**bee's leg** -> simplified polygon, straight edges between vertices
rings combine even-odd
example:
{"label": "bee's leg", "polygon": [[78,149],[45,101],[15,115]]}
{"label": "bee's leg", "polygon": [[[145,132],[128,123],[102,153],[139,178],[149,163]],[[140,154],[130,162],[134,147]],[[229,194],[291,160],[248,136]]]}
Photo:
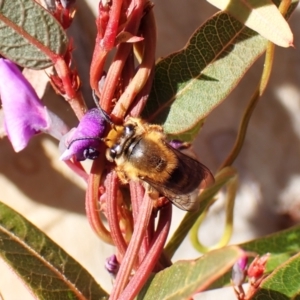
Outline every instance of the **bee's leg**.
{"label": "bee's leg", "polygon": [[122,184],[126,184],[129,183],[129,179],[126,175],[126,174],[123,169],[122,169],[118,167],[115,170],[118,176],[118,177]]}
{"label": "bee's leg", "polygon": [[159,209],[169,204],[170,204],[170,200],[166,197],[164,196],[162,196],[157,199],[156,200],[154,204],[154,208]]}
{"label": "bee's leg", "polygon": [[144,187],[149,196],[152,200],[157,200],[159,197],[159,192],[157,190],[147,183],[144,183]]}
{"label": "bee's leg", "polygon": [[148,125],[148,131],[153,131],[163,133],[163,129],[160,125],[150,124],[152,125]]}
{"label": "bee's leg", "polygon": [[164,196],[160,196],[159,192],[154,188],[150,185],[146,183],[144,183],[144,186],[146,191],[151,199],[154,201],[153,206],[155,209],[159,209],[164,206],[170,202],[168,198]]}

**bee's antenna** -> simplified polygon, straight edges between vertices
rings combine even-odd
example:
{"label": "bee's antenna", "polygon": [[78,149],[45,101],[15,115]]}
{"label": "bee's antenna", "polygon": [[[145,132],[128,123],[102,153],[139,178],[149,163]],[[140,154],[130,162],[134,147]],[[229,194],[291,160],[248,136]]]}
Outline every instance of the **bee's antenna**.
{"label": "bee's antenna", "polygon": [[89,140],[95,140],[102,141],[102,139],[98,137],[81,137],[83,138],[78,138],[71,141],[67,147],[67,149],[70,149],[71,145],[76,142],[78,141]]}
{"label": "bee's antenna", "polygon": [[112,140],[110,139],[109,139],[105,137],[106,138],[101,138],[101,141],[105,143],[108,141]]}
{"label": "bee's antenna", "polygon": [[96,94],[95,91],[96,90],[93,90],[92,95],[93,95],[93,99],[97,107],[100,111],[102,114],[104,118],[108,123],[114,127],[115,124],[112,121],[109,115],[103,110],[99,104],[99,99]]}

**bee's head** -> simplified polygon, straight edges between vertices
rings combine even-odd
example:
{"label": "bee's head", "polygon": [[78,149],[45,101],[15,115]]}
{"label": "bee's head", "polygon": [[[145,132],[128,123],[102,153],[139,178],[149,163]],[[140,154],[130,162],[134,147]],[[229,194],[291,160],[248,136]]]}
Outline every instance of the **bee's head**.
{"label": "bee's head", "polygon": [[104,140],[104,141],[108,148],[106,154],[107,159],[112,162],[113,161],[124,153],[124,149],[128,148],[131,143],[133,138],[134,138],[136,132],[136,128],[135,124],[128,122],[130,123],[125,123],[124,126],[115,126],[111,130],[108,135]]}

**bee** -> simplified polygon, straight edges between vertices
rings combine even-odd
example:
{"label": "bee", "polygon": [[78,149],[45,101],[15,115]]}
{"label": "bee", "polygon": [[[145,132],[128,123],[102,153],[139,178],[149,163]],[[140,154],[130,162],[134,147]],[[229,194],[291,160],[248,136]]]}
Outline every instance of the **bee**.
{"label": "bee", "polygon": [[116,164],[116,171],[118,176],[122,183],[127,183],[131,180],[137,180],[143,182],[147,187],[150,197],[153,191],[160,194],[168,199],[175,205],[182,210],[191,211],[198,209],[199,204],[197,200],[200,189],[205,187],[214,182],[213,176],[208,168],[198,161],[191,157],[172,147],[169,143],[162,127],[158,125],[149,124],[141,119],[130,117],[122,126],[114,125],[108,134],[104,141],[107,146],[106,156],[107,160]]}

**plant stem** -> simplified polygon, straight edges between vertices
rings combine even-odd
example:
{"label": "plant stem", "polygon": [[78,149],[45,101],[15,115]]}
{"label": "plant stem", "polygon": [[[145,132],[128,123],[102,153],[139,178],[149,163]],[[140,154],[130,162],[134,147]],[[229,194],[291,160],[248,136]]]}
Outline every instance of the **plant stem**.
{"label": "plant stem", "polygon": [[145,193],[143,203],[140,207],[139,215],[137,221],[135,222],[135,226],[133,234],[124,257],[121,263],[121,265],[116,278],[115,285],[111,294],[110,300],[115,300],[119,299],[120,294],[122,293],[128,282],[133,266],[135,262],[138,257],[139,249],[141,245],[145,231],[146,231],[152,212],[153,206],[153,200],[149,197],[148,193]]}
{"label": "plant stem", "polygon": [[59,78],[61,79],[65,95],[62,95],[70,105],[78,119],[80,120],[87,110],[87,108],[81,93],[82,92],[78,91],[77,92],[73,89],[72,82],[70,76],[70,70],[66,63],[66,62],[62,57],[58,57],[56,61],[54,66]]}
{"label": "plant stem", "polygon": [[168,235],[171,223],[172,213],[172,207],[170,203],[160,210],[160,216],[158,224],[157,229],[148,252],[135,274],[120,296],[119,300],[129,300],[133,299],[145,284],[148,279],[160,256],[164,245]]}
{"label": "plant stem", "polygon": [[[105,111],[110,112],[111,104],[120,76],[128,57],[132,51],[132,43],[123,43],[117,46],[117,52],[111,64],[108,72],[106,77],[101,98],[101,106]],[[135,0],[133,5],[131,14],[128,18],[128,22],[124,30],[128,32],[133,35],[136,35],[140,24],[140,20],[142,16],[144,5],[144,0]]]}
{"label": "plant stem", "polygon": [[[268,42],[267,46],[266,51],[264,66],[263,72],[258,86],[251,99],[250,100],[242,118],[238,133],[237,138],[233,147],[230,153],[223,163],[220,168],[221,169],[232,164],[235,160],[239,154],[242,148],[245,139],[246,133],[250,119],[258,101],[264,92],[267,86],[270,76],[272,69],[274,58],[275,46],[272,42]],[[280,3],[279,10],[283,15],[285,15],[291,3],[291,0],[284,0]]]}
{"label": "plant stem", "polygon": [[[87,217],[91,227],[98,236],[106,243],[114,245],[109,231],[105,227],[102,222],[99,215],[99,186],[103,170],[104,162],[104,151],[102,151],[99,159],[94,161],[91,169],[91,173],[89,177],[87,190],[86,195],[86,211]],[[102,146],[102,150],[103,150],[104,146]]]}
{"label": "plant stem", "polygon": [[[142,205],[143,197],[144,199],[145,190],[141,184],[140,182],[132,181],[129,183],[130,187],[130,192],[132,207],[132,212],[134,223],[136,223],[138,218],[140,207]],[[152,214],[147,227],[139,252],[139,257],[138,264],[142,261],[149,249],[149,243],[152,239],[153,237],[154,225],[154,218],[153,214]]]}
{"label": "plant stem", "polygon": [[202,253],[206,253],[212,250],[217,249],[223,247],[227,245],[232,235],[233,225],[233,214],[235,199],[237,188],[237,175],[233,176],[227,183],[227,189],[226,193],[227,197],[226,202],[226,212],[225,229],[223,234],[219,242],[211,247],[207,247],[202,244],[199,239],[198,236],[199,229],[202,223],[206,216],[210,206],[212,205],[214,201],[210,203],[210,204],[198,218],[190,232],[190,238],[192,244],[196,250]]}
{"label": "plant stem", "polygon": [[154,67],[155,57],[156,37],[155,22],[152,9],[144,16],[141,22],[141,31],[144,37],[144,49],[141,63],[137,72],[130,83],[117,102],[112,114],[118,118],[123,118],[131,105],[134,101],[136,96],[142,89],[150,78],[151,79],[150,75],[153,68]]}
{"label": "plant stem", "polygon": [[107,184],[106,188],[107,198],[106,204],[107,210],[107,218],[109,225],[110,230],[113,241],[118,250],[121,255],[121,259],[124,256],[127,248],[127,244],[122,234],[120,227],[120,221],[118,217],[118,210],[117,206],[120,205],[116,202],[118,202],[117,191],[118,193],[117,178],[115,172],[112,172],[106,176]]}
{"label": "plant stem", "polygon": [[[109,12],[109,18],[104,32],[104,36],[102,36],[102,32],[104,29],[98,26],[98,33],[97,37],[90,70],[90,84],[92,89],[96,91],[97,96],[100,97],[100,95],[98,92],[98,83],[102,74],[104,65],[108,52],[114,47],[115,39],[117,34],[119,22],[123,0],[116,0],[112,2],[112,5]],[[98,22],[101,23],[100,16],[98,16]]]}

